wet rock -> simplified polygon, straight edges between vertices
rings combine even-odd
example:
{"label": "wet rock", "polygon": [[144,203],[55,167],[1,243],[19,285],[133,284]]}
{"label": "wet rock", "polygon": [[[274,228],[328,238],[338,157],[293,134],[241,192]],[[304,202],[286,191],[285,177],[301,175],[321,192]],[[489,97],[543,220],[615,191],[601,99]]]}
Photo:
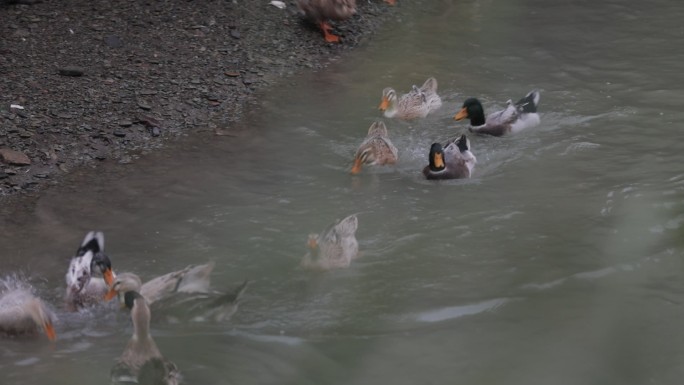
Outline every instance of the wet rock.
{"label": "wet rock", "polygon": [[231,29],[230,32],[231,37],[235,38],[236,39],[240,39],[241,37],[241,36],[240,32],[236,29]]}
{"label": "wet rock", "polygon": [[122,127],[128,127],[132,126],[133,122],[129,120],[123,120],[119,122],[118,125]]}
{"label": "wet rock", "polygon": [[153,137],[158,137],[160,135],[160,131],[159,127],[155,126],[153,127],[151,127],[150,132]]}
{"label": "wet rock", "polygon": [[127,133],[121,130],[115,130],[113,133],[114,136],[119,137],[125,137]]}
{"label": "wet rock", "polygon": [[144,101],[139,100],[137,103],[138,107],[144,110],[150,110],[152,108],[149,104]]}
{"label": "wet rock", "polygon": [[109,35],[104,38],[104,40],[105,44],[111,48],[119,48],[123,47],[124,44],[122,39],[118,36],[114,35]]}
{"label": "wet rock", "polygon": [[80,67],[74,66],[65,66],[67,67],[62,67],[58,69],[58,73],[63,76],[67,76],[76,77],[82,76],[84,73],[84,69]]}
{"label": "wet rock", "polygon": [[9,176],[8,174],[2,171],[0,171],[0,180],[8,178]]}
{"label": "wet rock", "polygon": [[12,165],[17,165],[22,166],[32,164],[28,156],[22,152],[17,151],[7,148],[0,148],[0,157],[4,163]]}

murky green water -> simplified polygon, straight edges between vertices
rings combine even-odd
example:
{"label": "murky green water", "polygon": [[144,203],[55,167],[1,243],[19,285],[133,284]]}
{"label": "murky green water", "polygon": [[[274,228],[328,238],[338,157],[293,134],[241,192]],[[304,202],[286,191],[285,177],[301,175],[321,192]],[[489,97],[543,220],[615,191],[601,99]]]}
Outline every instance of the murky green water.
{"label": "murky green water", "polygon": [[[69,186],[50,190],[27,217],[13,218],[14,227],[2,230],[3,272],[23,271],[33,276],[39,292],[59,309],[66,265],[84,234],[93,228],[105,231],[108,251],[118,271],[134,271],[147,278],[190,264],[217,261],[213,284],[218,290],[246,279],[254,280],[231,324],[153,325],[153,333],[162,352],[180,367],[188,384],[493,384],[673,384],[684,376],[684,335],[682,331],[684,184],[682,131],[684,92],[684,9],[676,2],[426,1],[403,1],[401,23],[392,24],[368,45],[323,72],[299,76],[268,95],[246,121],[253,135],[189,139],[128,166],[105,167],[70,177]],[[3,340],[0,348],[2,384],[47,383],[108,383],[110,368],[132,331],[126,316],[105,308],[79,314],[59,313],[58,342]],[[535,88],[541,90],[541,125],[510,138],[470,137],[478,162],[472,180],[429,184],[420,174],[431,142],[459,135],[466,125],[450,119],[467,96],[478,96],[489,112]],[[437,77],[444,106],[425,120],[409,123],[385,120],[401,157],[396,167],[368,170],[353,178],[348,173],[354,151],[379,113],[380,92],[387,85],[404,92],[429,76]],[[358,213],[361,256],[349,269],[314,274],[298,267],[309,234],[350,213]]]}

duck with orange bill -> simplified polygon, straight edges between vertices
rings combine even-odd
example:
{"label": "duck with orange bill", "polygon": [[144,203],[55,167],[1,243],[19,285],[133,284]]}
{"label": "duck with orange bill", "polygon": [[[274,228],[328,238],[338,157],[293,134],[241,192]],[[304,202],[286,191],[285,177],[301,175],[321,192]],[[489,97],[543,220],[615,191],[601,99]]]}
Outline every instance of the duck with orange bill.
{"label": "duck with orange bill", "polygon": [[36,335],[42,332],[52,341],[56,340],[56,333],[53,325],[56,320],[56,316],[43,301],[34,294],[31,286],[15,277],[7,277],[0,280],[0,335],[15,336]]}
{"label": "duck with orange bill", "polygon": [[535,90],[530,92],[515,103],[508,99],[506,109],[492,113],[485,118],[484,109],[480,101],[475,98],[469,98],[464,101],[462,107],[454,117],[455,120],[470,119],[470,125],[469,130],[474,133],[495,136],[502,136],[508,134],[514,134],[528,128],[536,126],[540,123],[540,118],[537,110],[540,98],[539,92]]}
{"label": "duck with orange bill", "polygon": [[297,4],[300,10],[306,18],[316,24],[323,32],[325,41],[331,43],[340,43],[340,37],[332,33],[332,28],[327,20],[335,20],[339,21],[347,19],[356,13],[356,0],[298,0]]}
{"label": "duck with orange bill", "polygon": [[439,143],[433,143],[430,150],[429,157],[429,164],[423,169],[423,173],[426,179],[433,180],[470,178],[476,162],[476,158],[471,151],[469,139],[464,134],[456,139],[448,142],[443,146]]}
{"label": "duck with orange bill", "polygon": [[376,121],[370,127],[366,137],[359,147],[355,155],[353,166],[351,170],[351,174],[357,174],[361,172],[362,165],[387,165],[396,164],[398,157],[398,151],[389,138],[387,127],[382,121]]}
{"label": "duck with orange bill", "polygon": [[397,96],[397,92],[392,88],[388,87],[383,90],[380,104],[378,108],[383,111],[384,116],[388,118],[396,118],[404,120],[408,120],[425,117],[430,113],[438,109],[442,104],[441,99],[437,93],[438,86],[437,81],[434,77],[429,77],[420,88],[414,85],[412,86],[412,90],[400,97]]}
{"label": "duck with orange bill", "polygon": [[65,298],[68,309],[74,311],[86,306],[101,302],[109,287],[113,282],[115,277],[109,257],[104,252],[104,236],[102,232],[91,231],[86,236],[75,254],[72,258],[66,276],[66,282],[67,286]]}

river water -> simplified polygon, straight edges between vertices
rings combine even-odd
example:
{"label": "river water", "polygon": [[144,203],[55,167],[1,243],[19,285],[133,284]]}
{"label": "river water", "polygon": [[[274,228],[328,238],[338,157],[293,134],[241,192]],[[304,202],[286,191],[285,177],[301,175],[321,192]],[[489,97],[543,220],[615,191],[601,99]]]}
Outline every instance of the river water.
{"label": "river water", "polygon": [[[182,140],[129,165],[110,165],[76,173],[38,199],[35,210],[12,218],[1,236],[4,274],[23,272],[59,314],[58,340],[3,340],[0,349],[0,384],[108,384],[110,369],[132,332],[126,315],[108,306],[70,315],[60,309],[68,259],[88,230],[104,230],[107,250],[117,271],[134,271],[146,279],[191,264],[217,261],[212,286],[227,289],[247,278],[252,281],[239,310],[227,324],[152,324],[152,333],[165,356],[177,364],[189,384],[673,384],[684,378],[684,262],[684,194],[683,143],[678,140],[684,119],[684,9],[675,1],[580,1],[401,1],[399,17],[367,44],[323,71],[292,77],[263,97],[242,123],[249,129],[236,137],[204,134]],[[421,178],[430,144],[463,133],[466,124],[451,119],[467,96],[479,97],[489,112],[533,89],[541,90],[540,126],[506,138],[471,136],[472,151],[479,160],[472,179],[431,183]],[[437,77],[444,106],[428,118],[410,123],[384,119],[401,158],[395,167],[365,169],[358,177],[348,175],[354,151],[375,119],[382,89],[391,85],[401,93],[430,76]],[[308,235],[351,213],[358,213],[361,257],[347,269],[310,273],[299,267]]]}

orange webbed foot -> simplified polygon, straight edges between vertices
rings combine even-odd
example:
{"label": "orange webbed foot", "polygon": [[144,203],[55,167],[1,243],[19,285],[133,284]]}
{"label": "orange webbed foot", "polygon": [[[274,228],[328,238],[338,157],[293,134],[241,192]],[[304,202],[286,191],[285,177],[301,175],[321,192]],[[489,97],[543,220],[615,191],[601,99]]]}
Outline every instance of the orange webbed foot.
{"label": "orange webbed foot", "polygon": [[324,38],[326,42],[333,43],[339,43],[340,41],[340,37],[336,35],[331,32],[332,28],[329,24],[328,24],[324,22],[320,23],[320,28],[324,34]]}

